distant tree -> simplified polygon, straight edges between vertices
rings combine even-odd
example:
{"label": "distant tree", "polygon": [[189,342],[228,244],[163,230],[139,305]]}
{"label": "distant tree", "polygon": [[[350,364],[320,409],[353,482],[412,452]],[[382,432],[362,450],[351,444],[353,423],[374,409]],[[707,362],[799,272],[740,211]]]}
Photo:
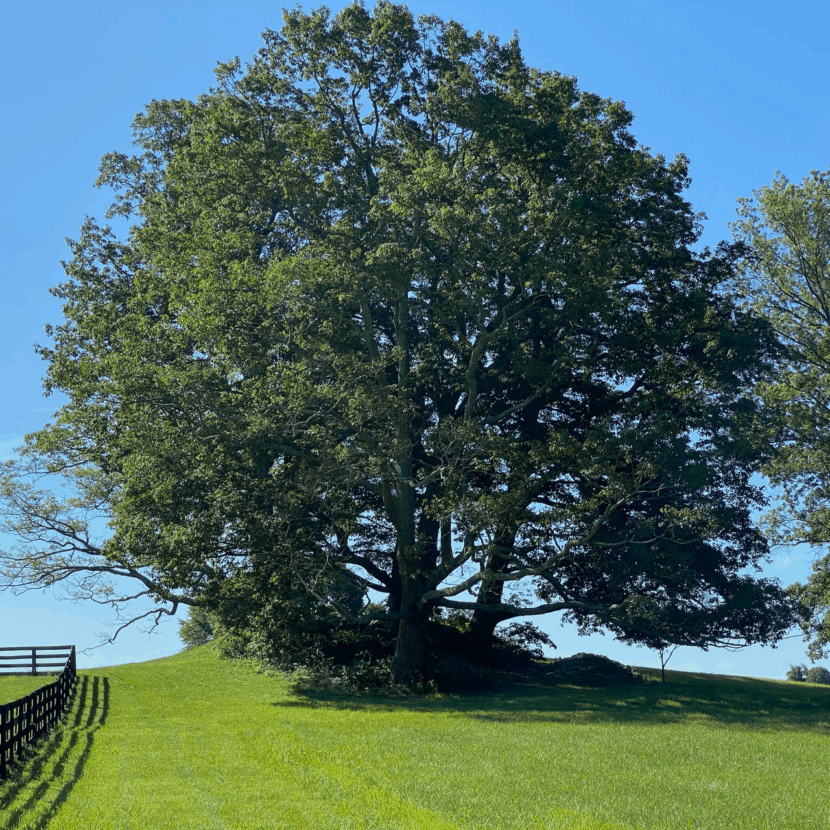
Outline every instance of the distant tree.
{"label": "distant tree", "polygon": [[[741,290],[748,304],[773,325],[782,347],[776,374],[756,387],[768,413],[785,427],[777,437],[777,451],[764,464],[764,471],[781,490],[781,506],[769,515],[774,542],[786,545],[805,543],[819,550],[828,548],[830,533],[830,172],[813,172],[796,185],[779,172],[771,184],[754,192],[754,197],[739,200],[739,217],[733,226],[734,237],[751,251],[741,262]],[[830,654],[830,555],[816,560],[812,574],[805,586],[797,583],[790,590],[801,602],[805,635],[811,640],[807,652],[813,660]]]}
{"label": "distant tree", "polygon": [[806,666],[802,665],[793,665],[791,664],[789,669],[786,674],[786,679],[790,681],[804,682],[807,670]]}
{"label": "distant tree", "polygon": [[[699,219],[682,195],[688,184],[686,159],[651,155],[629,132],[632,116],[622,105],[579,90],[575,79],[527,67],[515,39],[505,44],[432,16],[415,20],[405,6],[380,1],[372,14],[357,2],[338,13],[289,11],[250,65],[220,64],[216,88],[196,100],[154,100],[134,122],[138,154],[105,156],[99,181],[117,192],[111,212],[134,222],[123,239],[89,219],[72,248],[67,280],[54,291],[64,302],[64,321],[53,329],[46,386],[70,397],[54,423],[30,437],[21,460],[5,469],[6,524],[25,544],[2,557],[7,586],[19,589],[76,580],[83,595],[113,601],[106,575],[134,577],[163,613],[181,603],[206,607],[232,629],[306,653],[359,631],[394,647],[392,680],[407,683],[423,673],[439,608],[472,612],[469,636],[485,643],[503,621],[563,611],[583,630],[606,629],[632,642],[734,647],[777,640],[792,622],[789,602],[777,582],[756,575],[769,550],[751,515],[764,498],[751,479],[768,452],[750,387],[765,375],[776,345],[766,324],[738,308],[729,289],[739,248],[697,251]],[[81,495],[63,502],[34,483],[41,472],[69,475]],[[83,513],[103,509],[112,535],[93,544]]]}
{"label": "distant tree", "polygon": [[821,684],[830,685],[830,672],[824,667],[818,665],[807,670],[803,679],[807,682]]}
{"label": "distant tree", "polygon": [[188,618],[179,621],[179,635],[186,648],[192,648],[207,643],[214,639],[214,625],[209,612],[202,608],[194,607],[189,609]]}

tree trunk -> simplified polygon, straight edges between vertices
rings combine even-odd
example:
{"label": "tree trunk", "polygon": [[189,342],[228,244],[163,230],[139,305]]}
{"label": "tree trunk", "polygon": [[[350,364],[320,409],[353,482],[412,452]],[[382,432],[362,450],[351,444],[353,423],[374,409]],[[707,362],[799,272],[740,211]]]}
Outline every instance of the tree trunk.
{"label": "tree trunk", "polygon": [[387,606],[390,612],[397,613],[401,611],[403,598],[402,581],[400,577],[400,570],[397,559],[395,556],[392,563],[392,570],[390,588],[387,602]]}
{"label": "tree trunk", "polygon": [[[482,647],[489,647],[492,643],[495,629],[498,624],[509,617],[504,614],[477,608],[474,612],[470,627],[470,632],[476,644]],[[480,605],[501,603],[505,582],[486,577],[481,584],[476,602]],[[509,560],[501,556],[492,555],[489,564],[489,569],[494,573],[505,573],[509,568]],[[504,537],[497,542],[498,548],[512,547],[513,539]]]}
{"label": "tree trunk", "polygon": [[408,685],[424,676],[424,663],[426,655],[426,640],[429,609],[414,610],[412,616],[400,620],[398,630],[392,672],[392,679],[395,684]]}
{"label": "tree trunk", "polygon": [[[498,624],[510,617],[502,613],[480,609],[475,609],[469,630],[471,655],[475,659],[486,659],[491,652],[495,641],[494,632]],[[502,581],[493,581],[488,584],[483,584],[478,594],[477,603],[496,603],[501,602],[504,585]]]}

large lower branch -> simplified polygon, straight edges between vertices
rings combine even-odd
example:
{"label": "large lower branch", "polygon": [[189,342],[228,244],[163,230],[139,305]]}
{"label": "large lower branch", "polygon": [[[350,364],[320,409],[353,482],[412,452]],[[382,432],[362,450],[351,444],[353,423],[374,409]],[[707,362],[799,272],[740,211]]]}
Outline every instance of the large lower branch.
{"label": "large lower branch", "polygon": [[621,607],[618,605],[604,606],[578,601],[563,601],[528,607],[521,607],[506,603],[482,603],[454,600],[443,598],[435,602],[435,606],[466,610],[478,610],[502,614],[507,618],[542,615],[559,611],[572,610],[580,610],[596,614],[602,612],[607,613]]}
{"label": "large lower branch", "polygon": [[[505,603],[495,603],[487,604],[442,598],[433,604],[437,606],[463,610],[481,610],[500,614],[505,619],[529,616],[537,616],[560,611],[579,611],[596,615],[600,621],[615,622],[615,613],[623,608],[623,603],[604,605],[575,600],[541,604],[530,607],[521,607]],[[616,620],[630,632],[661,640],[672,645],[694,647],[704,649],[715,647],[727,650],[738,650],[751,644],[745,640],[713,633],[708,635],[703,631],[674,631],[670,633],[664,630],[654,629],[635,624],[628,620]]]}
{"label": "large lower branch", "polygon": [[528,577],[540,576],[551,569],[560,561],[566,558],[574,547],[589,544],[606,523],[611,515],[630,499],[630,493],[615,502],[611,503],[594,522],[588,532],[581,538],[568,540],[561,549],[547,558],[539,565],[530,566],[519,563],[515,557],[511,557],[518,566],[506,573],[497,573],[485,567],[464,580],[454,585],[428,591],[421,598],[421,602],[428,602],[461,594],[488,578],[496,581],[507,582],[518,581]]}

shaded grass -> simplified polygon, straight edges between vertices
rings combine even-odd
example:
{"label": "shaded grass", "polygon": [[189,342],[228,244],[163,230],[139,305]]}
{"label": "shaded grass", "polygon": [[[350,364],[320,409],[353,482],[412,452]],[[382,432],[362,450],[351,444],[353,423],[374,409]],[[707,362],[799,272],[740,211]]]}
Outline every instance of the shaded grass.
{"label": "shaded grass", "polygon": [[818,686],[667,672],[670,682],[623,688],[593,689],[551,686],[544,676],[513,682],[489,694],[427,699],[297,693],[286,678],[257,675],[248,664],[220,661],[205,647],[164,660],[85,672],[66,725],[49,747],[0,789],[0,823],[5,828],[239,828],[430,828],[563,828],[567,830],[610,830],[618,828],[827,828],[826,794],[830,789],[830,689]]}
{"label": "shaded grass", "polygon": [[311,690],[300,690],[295,700],[286,702],[285,706],[311,706],[322,704],[343,708],[394,710],[401,707],[424,712],[455,711],[466,713],[469,717],[500,722],[621,723],[657,726],[695,722],[711,726],[738,729],[782,731],[811,731],[830,736],[830,686],[734,676],[700,674],[666,671],[667,683],[659,683],[660,670],[637,668],[647,681],[644,685],[593,688],[557,684],[543,673],[525,678],[507,676],[498,691],[484,694],[428,699],[358,696]]}
{"label": "shaded grass", "polygon": [[58,675],[39,675],[37,676],[27,675],[25,676],[0,676],[0,703],[6,703],[17,699],[43,686],[53,682]]}

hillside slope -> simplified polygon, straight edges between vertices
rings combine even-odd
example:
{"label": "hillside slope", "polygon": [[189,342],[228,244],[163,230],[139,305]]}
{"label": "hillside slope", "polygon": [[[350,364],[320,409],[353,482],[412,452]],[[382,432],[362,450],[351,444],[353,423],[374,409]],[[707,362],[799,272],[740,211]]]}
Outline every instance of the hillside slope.
{"label": "hillside slope", "polygon": [[0,825],[4,828],[125,830],[155,828],[333,828],[460,830],[470,828],[609,830],[620,828],[827,828],[826,795],[830,788],[830,688],[669,672],[670,682],[618,689],[551,688],[529,682],[499,693],[445,699],[365,698],[293,693],[287,679],[256,674],[247,663],[220,661],[208,646],[161,660],[83,672],[65,728],[0,790]]}
{"label": "hillside slope", "polygon": [[20,676],[8,675],[6,676],[0,676],[0,703],[6,703],[17,699],[34,691],[42,686],[54,681],[57,675],[40,675],[36,676],[26,675]]}

